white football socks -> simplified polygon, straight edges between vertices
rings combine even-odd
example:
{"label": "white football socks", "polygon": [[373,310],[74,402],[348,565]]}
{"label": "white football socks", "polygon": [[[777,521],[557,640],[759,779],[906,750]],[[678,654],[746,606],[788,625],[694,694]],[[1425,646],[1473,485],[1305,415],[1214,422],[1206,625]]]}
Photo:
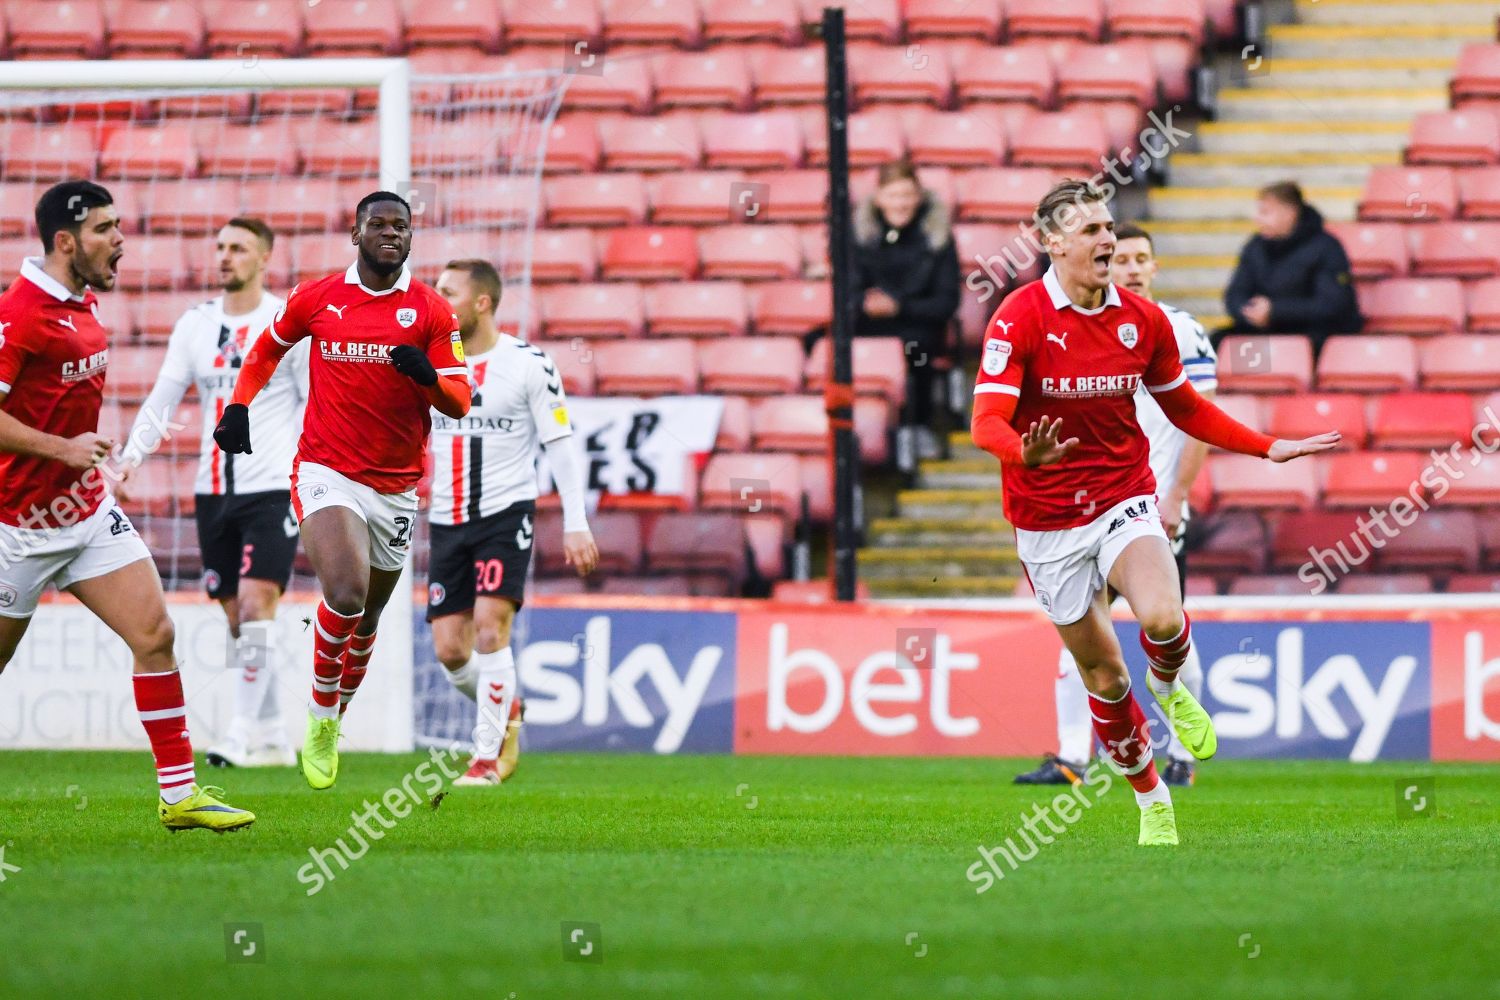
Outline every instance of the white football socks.
{"label": "white football socks", "polygon": [[239,638],[235,641],[234,654],[237,662],[230,666],[236,670],[232,718],[228,734],[229,741],[241,745],[248,746],[257,721],[261,719],[268,692],[273,683],[276,636],[274,621],[254,621],[242,623]]}
{"label": "white football socks", "polygon": [[476,653],[471,663],[477,665],[477,719],[474,737],[476,758],[483,760],[497,759],[505,735],[511,707],[516,695],[518,679],[512,650],[508,646],[492,653]]}
{"label": "white football socks", "polygon": [[478,666],[475,659],[471,654],[471,658],[456,670],[449,670],[445,667],[443,671],[445,677],[454,687],[471,700],[477,700]]}

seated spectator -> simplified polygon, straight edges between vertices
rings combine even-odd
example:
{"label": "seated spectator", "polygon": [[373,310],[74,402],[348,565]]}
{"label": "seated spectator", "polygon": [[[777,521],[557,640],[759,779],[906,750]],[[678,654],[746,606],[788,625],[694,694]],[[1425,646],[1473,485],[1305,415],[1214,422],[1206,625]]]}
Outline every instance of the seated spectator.
{"label": "seated spectator", "polygon": [[919,428],[917,450],[924,457],[937,453],[937,439],[932,430],[934,385],[937,375],[932,362],[944,353],[948,328],[959,306],[960,272],[952,233],[950,208],[920,186],[914,169],[906,162],[892,162],[880,168],[876,193],[856,207],[853,216],[853,293],[860,304],[855,336],[895,336],[903,339],[908,371],[906,424]]}
{"label": "seated spectator", "polygon": [[1305,201],[1300,187],[1293,182],[1280,182],[1261,189],[1255,217],[1258,232],[1245,246],[1224,297],[1234,332],[1303,333],[1310,335],[1316,353],[1330,334],[1358,332],[1362,327],[1348,256],[1337,238],[1325,229],[1322,215]]}

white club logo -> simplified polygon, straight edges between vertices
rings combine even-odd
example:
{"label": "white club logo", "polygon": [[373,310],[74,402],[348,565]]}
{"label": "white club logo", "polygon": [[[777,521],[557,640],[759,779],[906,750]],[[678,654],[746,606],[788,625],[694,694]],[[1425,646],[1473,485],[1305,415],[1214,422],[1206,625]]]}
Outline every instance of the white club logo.
{"label": "white club logo", "polygon": [[409,328],[415,323],[417,316],[416,310],[412,308],[403,308],[396,311],[396,320],[402,328]]}
{"label": "white club logo", "polygon": [[1126,323],[1120,325],[1117,330],[1118,336],[1122,344],[1128,349],[1133,349],[1136,345],[1139,339],[1136,325],[1132,323]]}

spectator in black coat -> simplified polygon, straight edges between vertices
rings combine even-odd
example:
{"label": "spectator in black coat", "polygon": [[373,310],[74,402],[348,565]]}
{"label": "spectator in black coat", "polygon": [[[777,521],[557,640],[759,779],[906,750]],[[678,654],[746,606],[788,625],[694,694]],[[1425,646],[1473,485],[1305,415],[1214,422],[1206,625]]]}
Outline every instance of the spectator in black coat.
{"label": "spectator in black coat", "polygon": [[1311,337],[1315,354],[1330,334],[1359,332],[1363,324],[1356,298],[1349,259],[1339,240],[1325,229],[1322,214],[1305,202],[1301,189],[1293,182],[1280,182],[1260,190],[1255,219],[1259,233],[1246,244],[1224,297],[1235,332],[1304,333]]}
{"label": "spectator in black coat", "polygon": [[902,339],[908,370],[908,422],[926,430],[918,448],[929,453],[936,439],[931,432],[935,370],[932,364],[945,350],[948,328],[959,306],[960,276],[949,208],[921,186],[911,165],[896,161],[880,168],[876,193],[857,207],[853,217],[854,293],[859,304],[855,336],[892,336]]}

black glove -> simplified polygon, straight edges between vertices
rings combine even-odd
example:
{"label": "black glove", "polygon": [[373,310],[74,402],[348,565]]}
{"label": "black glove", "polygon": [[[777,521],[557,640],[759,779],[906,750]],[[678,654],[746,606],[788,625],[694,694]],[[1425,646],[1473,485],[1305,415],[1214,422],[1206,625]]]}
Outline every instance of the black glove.
{"label": "black glove", "polygon": [[402,344],[393,348],[390,353],[391,361],[396,370],[422,386],[427,387],[435,385],[438,380],[437,372],[426,354],[415,346]]}
{"label": "black glove", "polygon": [[251,455],[252,451],[250,439],[248,407],[244,404],[230,403],[225,408],[224,412],[213,433],[214,440],[221,450],[230,454],[242,453]]}

